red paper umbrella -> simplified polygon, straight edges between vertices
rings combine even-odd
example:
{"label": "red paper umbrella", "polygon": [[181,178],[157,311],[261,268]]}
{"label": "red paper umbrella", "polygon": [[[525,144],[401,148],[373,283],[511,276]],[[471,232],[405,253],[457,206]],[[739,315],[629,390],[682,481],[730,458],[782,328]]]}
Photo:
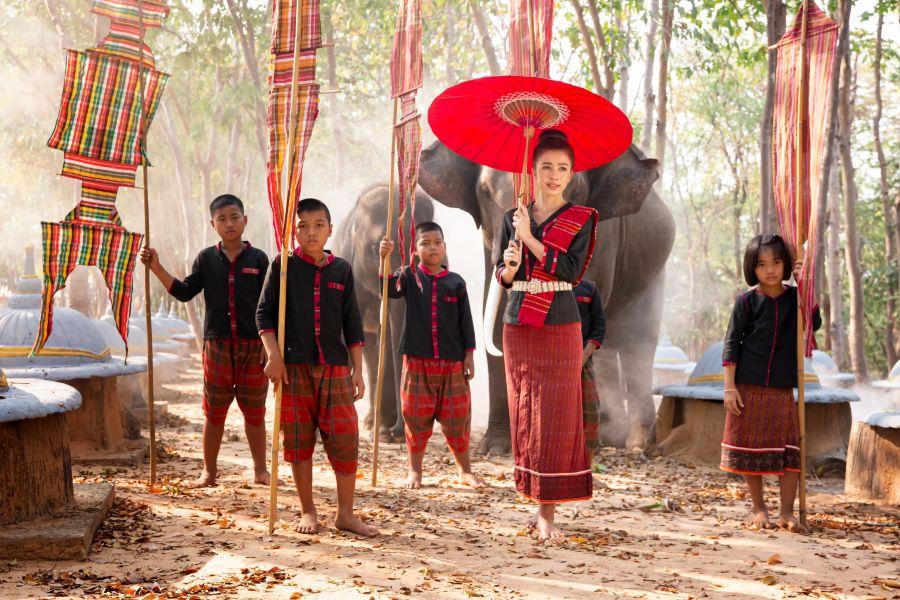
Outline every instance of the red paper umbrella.
{"label": "red paper umbrella", "polygon": [[566,134],[575,154],[574,171],[583,171],[612,161],[625,151],[632,141],[632,127],[626,115],[606,99],[585,89],[570,84],[543,78],[519,76],[492,76],[462,82],[445,90],[431,104],[428,114],[428,121],[434,133],[448,147],[463,157],[488,167],[511,172],[530,172],[531,138],[548,128],[558,129]]}

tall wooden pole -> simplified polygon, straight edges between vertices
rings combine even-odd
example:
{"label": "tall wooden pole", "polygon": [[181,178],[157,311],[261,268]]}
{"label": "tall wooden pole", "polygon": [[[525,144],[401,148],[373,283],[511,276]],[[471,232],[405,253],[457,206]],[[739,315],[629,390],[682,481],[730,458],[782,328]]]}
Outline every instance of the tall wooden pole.
{"label": "tall wooden pole", "polygon": [[[297,99],[299,84],[299,65],[300,23],[298,18],[295,24],[291,87],[289,108],[290,112],[286,154],[287,168],[282,167],[282,180],[280,188],[282,192],[287,187],[287,196],[283,202],[284,210],[282,221],[282,242],[280,271],[277,338],[281,355],[284,357],[286,301],[288,266],[291,249],[294,213],[297,193],[293,181],[295,142],[295,133],[298,115]],[[273,427],[271,462],[269,517],[268,533],[273,534],[277,515],[277,505],[279,450],[283,388],[283,380],[275,383],[275,409]],[[286,176],[287,186],[283,184]]]}
{"label": "tall wooden pole", "polygon": [[[795,246],[798,260],[802,261],[804,257],[801,229],[807,228],[805,208],[809,199],[803,197],[806,189],[805,180],[807,175],[806,134],[808,127],[808,92],[809,94],[807,46],[808,0],[803,0],[800,47],[801,57],[798,82],[799,88],[797,103],[795,169]],[[806,348],[805,325],[798,290],[797,313],[797,342],[798,414],[800,437],[799,516],[802,526],[807,527],[806,502],[806,438],[804,361]]]}
{"label": "tall wooden pole", "polygon": [[[146,142],[147,124],[145,98],[144,49],[143,0],[139,0],[138,5],[139,33],[139,56],[138,67],[140,119],[140,158],[142,165],[144,221],[144,248],[150,248],[149,188],[148,175],[148,168],[146,156]],[[150,287],[150,272],[149,263],[145,263],[144,293],[145,297],[145,320],[147,344],[147,394],[150,446],[149,450],[150,458],[150,485],[152,489],[155,485],[157,477],[155,423],[153,339]]]}
{"label": "tall wooden pole", "polygon": [[[383,389],[384,361],[387,342],[388,302],[388,289],[391,271],[390,253],[385,258],[382,267],[383,278],[380,317],[379,349],[375,396],[373,408],[374,413],[373,424],[373,457],[371,485],[376,488],[377,482],[379,451],[380,421],[380,412]],[[386,238],[391,241],[394,209],[394,195],[396,148],[396,129],[398,113],[399,98],[393,98],[392,134],[388,196],[388,205],[386,229]]]}

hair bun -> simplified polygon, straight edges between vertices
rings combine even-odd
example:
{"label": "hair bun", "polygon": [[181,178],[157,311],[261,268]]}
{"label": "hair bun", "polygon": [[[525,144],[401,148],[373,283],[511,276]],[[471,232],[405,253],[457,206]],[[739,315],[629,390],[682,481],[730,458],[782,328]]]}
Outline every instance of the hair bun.
{"label": "hair bun", "polygon": [[540,132],[539,138],[539,142],[550,140],[559,140],[563,141],[568,142],[567,135],[563,131],[556,129],[546,129]]}

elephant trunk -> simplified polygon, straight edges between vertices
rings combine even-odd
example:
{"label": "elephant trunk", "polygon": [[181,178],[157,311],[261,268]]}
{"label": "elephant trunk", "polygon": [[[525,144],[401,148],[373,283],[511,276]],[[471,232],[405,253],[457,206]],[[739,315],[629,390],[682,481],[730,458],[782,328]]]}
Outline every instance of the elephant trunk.
{"label": "elephant trunk", "polygon": [[494,343],[494,328],[501,299],[501,287],[496,277],[491,276],[489,291],[485,307],[485,312],[483,322],[483,333],[485,348],[489,355],[497,357],[502,357],[503,353]]}

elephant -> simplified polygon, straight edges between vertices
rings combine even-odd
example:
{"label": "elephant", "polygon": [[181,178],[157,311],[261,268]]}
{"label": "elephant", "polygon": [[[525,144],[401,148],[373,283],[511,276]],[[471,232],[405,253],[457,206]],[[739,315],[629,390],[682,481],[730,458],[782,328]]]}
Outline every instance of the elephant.
{"label": "elephant", "polygon": [[[646,447],[655,414],[652,397],[652,367],[662,314],[665,265],[674,243],[675,224],[671,211],[652,187],[659,176],[657,160],[646,157],[633,145],[612,163],[576,174],[563,195],[573,203],[590,205],[599,212],[597,246],[585,277],[594,281],[600,290],[607,323],[606,340],[593,359],[602,405],[604,443],[636,449]],[[490,399],[488,428],[476,451],[485,455],[508,454],[511,445],[504,366],[495,342],[501,337],[500,315],[506,299],[492,273],[501,251],[499,243],[504,213],[513,207],[515,197],[511,174],[484,167],[459,156],[438,141],[421,152],[419,184],[436,202],[466,211],[483,233],[485,282],[484,337],[489,354],[488,361]]]}
{"label": "elephant", "polygon": [[[333,253],[350,262],[354,277],[355,291],[363,322],[366,342],[363,353],[367,374],[367,386],[370,410],[365,422],[365,428],[372,428],[378,362],[380,325],[381,281],[378,275],[379,259],[379,243],[386,234],[388,184],[375,184],[362,191],[350,213],[341,221],[335,233],[332,244]],[[403,440],[403,425],[399,394],[402,363],[398,352],[401,322],[404,316],[403,302],[393,301],[389,303],[389,315],[387,331],[389,344],[385,353],[384,380],[381,405],[380,441],[395,442]],[[414,218],[416,223],[433,220],[434,210],[432,199],[417,188]],[[398,246],[391,257],[391,266],[396,269],[401,263]],[[409,231],[408,216],[404,221],[404,233]]]}

